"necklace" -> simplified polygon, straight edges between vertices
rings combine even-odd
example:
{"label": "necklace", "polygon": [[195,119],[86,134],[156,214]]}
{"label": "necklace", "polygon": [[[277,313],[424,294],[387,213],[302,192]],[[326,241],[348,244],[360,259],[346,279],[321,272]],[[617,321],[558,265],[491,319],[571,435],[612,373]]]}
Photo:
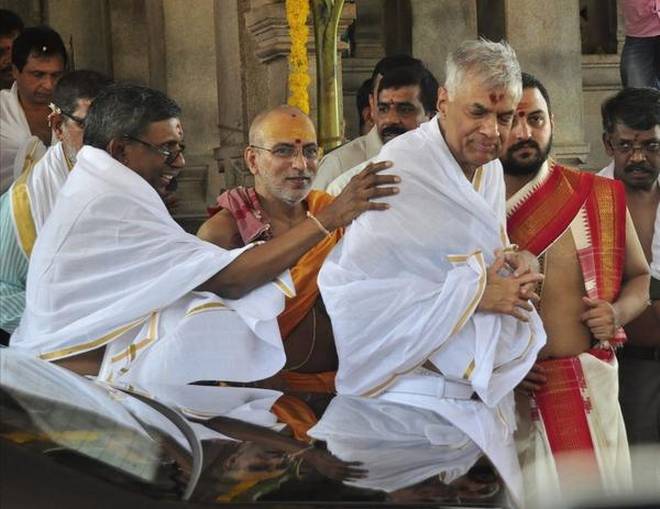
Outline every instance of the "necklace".
{"label": "necklace", "polygon": [[284,369],[283,371],[294,371],[306,365],[311,358],[315,348],[316,338],[316,330],[317,328],[315,307],[312,307],[313,332],[312,335],[311,345],[310,349],[302,363],[295,366]]}

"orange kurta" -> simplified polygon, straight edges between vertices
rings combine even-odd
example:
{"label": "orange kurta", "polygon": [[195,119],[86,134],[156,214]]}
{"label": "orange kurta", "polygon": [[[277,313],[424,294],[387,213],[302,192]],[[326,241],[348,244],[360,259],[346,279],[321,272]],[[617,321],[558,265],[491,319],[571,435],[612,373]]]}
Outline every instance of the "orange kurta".
{"label": "orange kurta", "polygon": [[[292,298],[287,298],[285,309],[278,317],[278,322],[282,338],[285,340],[293,330],[311,310],[319,295],[319,291],[317,283],[317,277],[324,260],[342,236],[344,229],[337,229],[303,255],[291,269],[291,273],[297,295]],[[305,200],[310,213],[316,215],[332,202],[334,198],[328,194],[320,191],[311,191]]]}

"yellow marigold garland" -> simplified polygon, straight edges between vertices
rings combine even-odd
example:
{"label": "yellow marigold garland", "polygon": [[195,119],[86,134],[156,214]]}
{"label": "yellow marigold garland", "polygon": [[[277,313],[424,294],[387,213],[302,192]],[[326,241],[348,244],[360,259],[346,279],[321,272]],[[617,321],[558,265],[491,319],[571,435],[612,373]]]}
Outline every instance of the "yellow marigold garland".
{"label": "yellow marigold garland", "polygon": [[288,104],[300,108],[304,113],[309,114],[309,103],[308,88],[310,81],[308,69],[307,45],[308,33],[307,19],[309,12],[309,0],[286,0],[285,5],[291,45],[289,60],[289,74],[288,78],[289,92]]}

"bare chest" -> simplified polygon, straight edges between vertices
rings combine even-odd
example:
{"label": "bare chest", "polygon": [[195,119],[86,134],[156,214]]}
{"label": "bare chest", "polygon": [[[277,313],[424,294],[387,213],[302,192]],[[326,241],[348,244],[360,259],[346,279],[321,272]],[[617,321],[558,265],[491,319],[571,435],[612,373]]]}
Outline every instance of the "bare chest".
{"label": "bare chest", "polygon": [[573,236],[569,229],[546,251],[544,263],[545,278],[541,296],[541,307],[540,312],[548,338],[548,342],[541,353],[542,357],[559,357],[576,355],[588,349],[591,341],[591,334],[580,318],[585,309],[582,299],[585,293],[583,276],[579,262]]}

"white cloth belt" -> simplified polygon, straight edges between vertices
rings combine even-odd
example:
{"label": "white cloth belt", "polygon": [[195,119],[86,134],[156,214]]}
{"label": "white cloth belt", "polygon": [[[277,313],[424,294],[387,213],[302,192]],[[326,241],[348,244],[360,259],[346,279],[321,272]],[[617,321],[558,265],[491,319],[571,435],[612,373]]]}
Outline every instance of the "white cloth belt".
{"label": "white cloth belt", "polygon": [[398,378],[387,390],[387,392],[416,394],[419,395],[430,395],[438,398],[465,399],[473,399],[474,391],[471,384],[447,379],[441,374],[422,368],[418,368],[411,373]]}

